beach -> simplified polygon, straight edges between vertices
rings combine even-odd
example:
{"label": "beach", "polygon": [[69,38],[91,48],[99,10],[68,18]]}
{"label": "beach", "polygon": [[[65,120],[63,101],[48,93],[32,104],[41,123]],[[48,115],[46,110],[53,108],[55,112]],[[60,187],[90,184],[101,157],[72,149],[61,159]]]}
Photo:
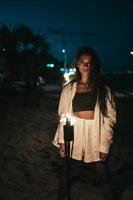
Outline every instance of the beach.
{"label": "beach", "polygon": [[[22,100],[21,96],[12,97],[10,103],[4,106],[1,113],[0,134],[0,200],[42,200],[46,199],[51,200],[56,200],[57,189],[58,187],[58,182],[62,161],[59,155],[58,150],[52,143],[53,138],[56,130],[59,118],[57,113],[59,96],[58,94],[54,95],[45,94],[45,96],[41,103],[40,107],[26,107],[22,105]],[[113,188],[117,200],[121,196],[123,200],[131,200],[133,193],[133,151],[132,147],[133,143],[133,137],[132,133],[133,127],[133,107],[132,103],[133,97],[116,98],[117,108],[117,125],[116,123],[113,142],[110,153],[110,158],[108,164],[110,171]],[[104,200],[104,199],[98,187],[95,187],[92,183],[93,172],[87,173],[83,165],[80,165],[77,170],[77,175],[75,183],[72,187],[72,199],[83,200]]]}

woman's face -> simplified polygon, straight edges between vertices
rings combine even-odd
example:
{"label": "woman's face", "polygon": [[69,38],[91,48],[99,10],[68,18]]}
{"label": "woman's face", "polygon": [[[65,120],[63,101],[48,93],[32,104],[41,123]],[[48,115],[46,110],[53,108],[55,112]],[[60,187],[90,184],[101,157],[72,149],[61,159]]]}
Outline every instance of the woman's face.
{"label": "woman's face", "polygon": [[92,56],[90,55],[82,55],[79,59],[77,63],[77,64],[79,71],[82,75],[85,74],[89,74],[91,66],[92,60]]}

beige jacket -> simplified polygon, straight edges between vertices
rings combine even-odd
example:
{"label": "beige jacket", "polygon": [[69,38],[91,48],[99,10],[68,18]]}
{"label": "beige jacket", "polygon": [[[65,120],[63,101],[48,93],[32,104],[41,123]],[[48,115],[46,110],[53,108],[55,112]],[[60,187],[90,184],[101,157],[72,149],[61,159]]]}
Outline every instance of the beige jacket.
{"label": "beige jacket", "polygon": [[[97,100],[94,111],[94,121],[93,126],[94,136],[99,136],[94,138],[93,144],[94,142],[98,148],[94,150],[97,152],[101,151],[99,152],[107,153],[109,152],[110,144],[112,143],[113,131],[113,126],[116,122],[116,113],[115,104],[113,101],[113,106],[111,105],[110,100],[111,96],[109,87],[107,87],[108,93],[108,98],[106,99],[107,107],[107,115],[108,117],[103,116],[99,109],[98,98]],[[73,85],[69,84],[66,86],[64,88],[61,94],[59,104],[58,112],[60,119],[64,117],[64,114],[68,113],[71,115],[73,115],[72,106],[72,100],[75,94],[77,85],[77,82],[74,82]],[[60,143],[64,143],[63,132],[63,123],[61,122],[59,122],[56,133],[54,139],[53,144],[58,147]]]}

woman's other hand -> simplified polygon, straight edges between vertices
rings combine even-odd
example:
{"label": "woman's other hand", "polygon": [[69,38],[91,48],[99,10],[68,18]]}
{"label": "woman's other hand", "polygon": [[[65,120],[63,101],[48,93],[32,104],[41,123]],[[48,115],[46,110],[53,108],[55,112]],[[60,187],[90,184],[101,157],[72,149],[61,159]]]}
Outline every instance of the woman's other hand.
{"label": "woman's other hand", "polygon": [[60,144],[59,153],[61,157],[65,157],[65,145],[64,144]]}
{"label": "woman's other hand", "polygon": [[102,162],[105,162],[107,158],[108,153],[107,155],[107,153],[100,152],[99,155]]}

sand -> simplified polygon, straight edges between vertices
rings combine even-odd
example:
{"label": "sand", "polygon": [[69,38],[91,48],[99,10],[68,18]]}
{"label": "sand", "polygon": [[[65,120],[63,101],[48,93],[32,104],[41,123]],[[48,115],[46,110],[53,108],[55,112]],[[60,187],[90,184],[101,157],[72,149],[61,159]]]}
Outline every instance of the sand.
{"label": "sand", "polygon": [[[58,122],[57,109],[59,95],[48,95],[46,94],[44,99],[43,99],[40,107],[34,107],[29,108],[22,105],[22,101],[21,96],[12,97],[9,102],[1,107],[0,119],[0,195],[0,200],[56,200],[57,189],[58,185],[58,180],[60,172],[60,167],[62,162],[57,150],[52,144],[52,142]],[[114,142],[111,148],[109,163],[108,164],[110,171],[114,193],[117,200],[121,196],[123,200],[131,200],[133,193],[133,150],[132,146],[133,142],[133,113],[132,98],[117,98],[117,107],[118,115],[117,124],[115,128]],[[72,187],[72,199],[81,200],[104,200],[100,190],[92,184],[90,178],[92,174],[87,174],[85,170],[82,177],[82,169],[79,169],[77,179],[75,183]]]}

